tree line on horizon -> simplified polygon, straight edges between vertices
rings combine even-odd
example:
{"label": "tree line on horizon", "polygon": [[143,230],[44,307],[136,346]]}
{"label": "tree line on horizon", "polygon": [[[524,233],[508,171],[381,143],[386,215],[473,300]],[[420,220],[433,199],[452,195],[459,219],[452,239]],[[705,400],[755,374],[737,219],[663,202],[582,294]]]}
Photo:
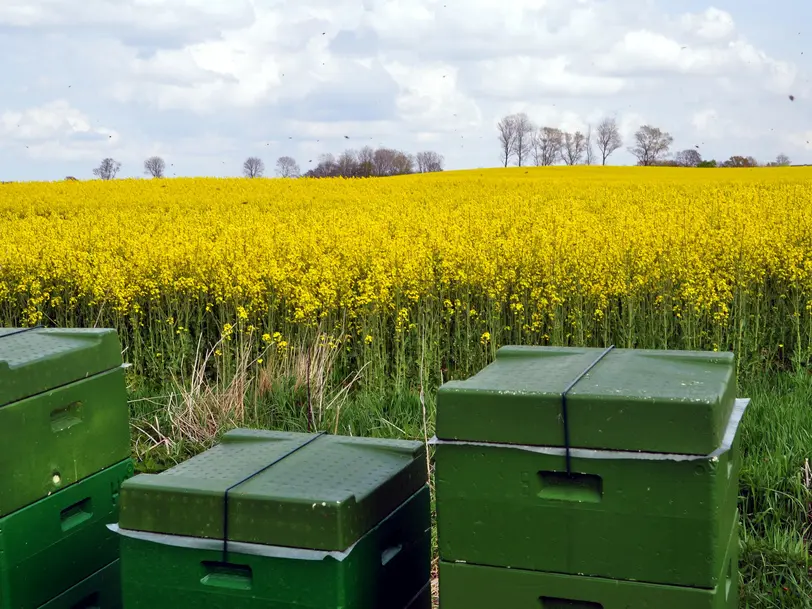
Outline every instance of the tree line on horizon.
{"label": "tree line on horizon", "polygon": [[[504,166],[549,166],[561,163],[568,165],[606,165],[610,156],[624,145],[616,119],[609,117],[602,119],[594,129],[590,123],[585,131],[569,132],[556,127],[538,126],[524,113],[515,113],[504,117],[496,124],[500,149],[500,164]],[[337,156],[330,153],[320,155],[316,166],[303,173],[295,158],[286,155],[278,158],[275,165],[276,176],[283,178],[320,178],[333,177],[356,178],[383,177],[416,173],[440,172],[444,170],[444,156],[434,151],[422,151],[414,155],[387,147],[374,148],[366,146],[359,150],[347,149]],[[636,158],[638,166],[696,167],[700,168],[731,167],[788,166],[792,163],[785,154],[779,154],[775,160],[764,164],[759,163],[753,156],[735,155],[724,161],[703,158],[697,146],[670,154],[675,139],[671,134],[649,124],[640,126],[633,136],[633,144],[626,149]],[[114,180],[123,165],[109,156],[102,160],[99,166],[93,169],[93,176],[103,180]],[[242,166],[242,174],[248,178],[264,177],[266,169],[264,161],[257,156],[246,158]],[[144,173],[154,178],[166,177],[167,165],[161,156],[152,156],[144,161]],[[67,180],[76,180],[71,175]]]}
{"label": "tree line on horizon", "polygon": [[[561,163],[568,165],[593,165],[599,163],[605,165],[610,156],[624,145],[616,119],[609,117],[603,118],[593,131],[592,124],[588,125],[585,133],[579,130],[569,132],[556,127],[538,126],[524,112],[506,115],[497,124],[497,137],[500,148],[500,161],[505,168],[512,164],[519,166],[549,166]],[[718,167],[756,167],[761,166],[753,156],[734,155],[724,162],[703,159],[697,146],[679,151],[671,159],[671,148],[675,140],[671,134],[657,127],[647,124],[639,127],[628,150],[637,160],[637,166],[661,166],[709,168]],[[764,166],[790,166],[790,160],[785,154],[779,154],[775,161],[769,162]]]}
{"label": "tree line on horizon", "polygon": [[[444,156],[434,151],[422,151],[414,155],[399,150],[383,147],[375,149],[366,145],[359,150],[349,149],[342,152],[338,157],[329,153],[321,155],[315,167],[303,173],[297,161],[292,156],[282,156],[277,159],[275,166],[276,176],[282,178],[297,178],[301,177],[316,178],[335,177],[358,178],[384,177],[417,173],[441,172],[444,168]],[[93,171],[93,175],[102,180],[110,180],[115,179],[123,164],[112,158],[105,158]],[[253,156],[246,159],[242,166],[242,175],[248,178],[259,178],[264,176],[266,169],[264,161],[260,157]],[[165,178],[167,165],[161,156],[152,156],[144,161],[144,174],[154,178]],[[67,180],[76,180],[72,176],[68,176]]]}

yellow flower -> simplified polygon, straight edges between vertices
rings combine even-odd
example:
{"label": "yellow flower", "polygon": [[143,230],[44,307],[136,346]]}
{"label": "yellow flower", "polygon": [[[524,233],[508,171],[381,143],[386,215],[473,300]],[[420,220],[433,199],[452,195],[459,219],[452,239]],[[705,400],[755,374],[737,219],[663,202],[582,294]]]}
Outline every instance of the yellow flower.
{"label": "yellow flower", "polygon": [[[336,344],[349,353],[369,344],[390,345],[411,362],[418,344],[446,349],[448,340],[493,345],[498,339],[484,330],[501,327],[506,341],[595,343],[598,337],[628,336],[642,346],[669,344],[753,351],[770,340],[805,351],[812,327],[812,168],[700,171],[663,168],[544,167],[417,175],[388,180],[280,180],[200,179],[92,181],[0,185],[0,307],[8,324],[30,325],[41,322],[99,324],[148,337],[123,336],[130,353],[152,353],[170,343],[187,350],[187,338],[232,342],[256,331],[264,343],[285,350],[291,337],[347,334],[354,338]],[[261,200],[263,205],[245,205],[235,215],[233,202]]]}

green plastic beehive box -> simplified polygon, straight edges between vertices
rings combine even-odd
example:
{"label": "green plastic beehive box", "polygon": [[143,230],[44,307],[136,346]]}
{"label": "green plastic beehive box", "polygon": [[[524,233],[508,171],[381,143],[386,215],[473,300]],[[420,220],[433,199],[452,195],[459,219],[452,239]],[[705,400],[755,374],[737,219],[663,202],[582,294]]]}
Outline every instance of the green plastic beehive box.
{"label": "green plastic beehive box", "polygon": [[116,560],[60,595],[40,607],[40,609],[122,609],[120,565]]}
{"label": "green plastic beehive box", "polygon": [[438,539],[441,560],[486,565],[714,589],[725,557],[725,544],[736,512],[741,454],[738,424],[744,408],[744,402],[732,413],[727,442],[712,456],[704,457],[574,449],[571,474],[567,475],[563,448],[500,446],[440,441],[436,444],[435,467]]}
{"label": "green plastic beehive box", "polygon": [[232,542],[225,556],[220,541],[120,530],[124,609],[306,609],[430,609],[431,601],[429,590],[431,550],[430,494],[428,487],[424,485],[420,490],[343,552],[330,552]]}
{"label": "green plastic beehive box", "polygon": [[[681,351],[613,349],[567,393],[570,447],[706,455],[719,447],[736,395],[735,364],[733,354]],[[549,446],[565,445],[562,419],[562,392],[603,353],[603,349],[543,347],[504,347],[498,351],[494,362],[468,380],[447,382],[438,391],[436,434],[441,439]]]}
{"label": "green plastic beehive box", "polygon": [[133,473],[132,463],[129,459],[87,478],[0,520],[0,609],[37,609],[119,558],[119,542],[117,536],[107,529],[107,525],[116,522],[119,491],[122,482]]}
{"label": "green plastic beehive box", "polygon": [[130,448],[127,396],[117,337],[113,330],[52,330],[38,329],[24,332],[6,333],[0,336],[0,428],[7,432],[0,446],[0,478],[3,488],[0,498],[0,518],[46,496],[128,457]]}
{"label": "green plastic beehive box", "polygon": [[235,541],[322,550],[344,550],[359,539],[427,482],[425,447],[420,442],[250,430],[236,430],[225,434],[220,444],[176,467],[157,475],[142,474],[123,485],[120,524],[122,529],[222,540],[224,536],[225,491],[256,472],[261,472],[228,492],[228,541]]}
{"label": "green plastic beehive box", "polygon": [[67,329],[36,328],[32,329],[7,329],[0,337],[0,407],[91,376],[120,366],[122,362],[120,344],[115,330],[76,328]]}
{"label": "green plastic beehive box", "polygon": [[492,609],[499,607],[514,609],[735,609],[739,606],[738,583],[738,536],[735,530],[726,540],[726,558],[718,578],[719,584],[712,590],[687,587],[662,585],[571,575],[445,562],[440,562],[440,601],[442,609]]}

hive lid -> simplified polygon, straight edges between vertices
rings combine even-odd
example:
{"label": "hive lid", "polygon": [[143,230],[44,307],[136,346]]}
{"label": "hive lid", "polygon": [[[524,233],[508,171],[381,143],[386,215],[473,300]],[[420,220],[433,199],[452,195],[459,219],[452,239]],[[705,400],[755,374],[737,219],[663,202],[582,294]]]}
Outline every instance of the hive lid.
{"label": "hive lid", "polygon": [[144,474],[131,479],[122,487],[119,524],[121,529],[223,540],[224,532],[225,493],[229,487],[227,539],[231,541],[343,552],[427,483],[425,448],[421,442],[251,430],[235,430],[226,434],[217,446],[165,472],[155,475]]}
{"label": "hive lid", "polygon": [[49,328],[13,329],[3,328],[0,332],[0,407],[20,400],[120,366],[122,362],[120,345],[116,331],[111,329],[53,329]]}
{"label": "hive lid", "polygon": [[[566,394],[571,448],[643,451],[657,453],[710,454],[722,443],[725,428],[736,398],[736,374],[734,356],[730,353],[652,350],[612,349]],[[449,381],[438,390],[436,434],[439,439],[544,446],[565,446],[561,393],[604,353],[604,349],[541,347],[504,347],[498,351],[494,362],[466,381]]]}

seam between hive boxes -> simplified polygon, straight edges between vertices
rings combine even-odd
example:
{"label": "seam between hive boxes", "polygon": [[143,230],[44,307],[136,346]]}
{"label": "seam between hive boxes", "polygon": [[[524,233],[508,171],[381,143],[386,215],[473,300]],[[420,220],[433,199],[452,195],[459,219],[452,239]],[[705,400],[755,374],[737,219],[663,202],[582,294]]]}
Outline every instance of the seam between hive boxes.
{"label": "seam between hive boxes", "polygon": [[[598,459],[603,460],[614,459],[668,461],[704,461],[717,459],[731,448],[734,441],[743,416],[750,402],[750,398],[738,398],[735,402],[721,445],[712,453],[705,455],[698,455],[671,453],[657,453],[637,451],[606,450],[575,448],[570,449],[571,456],[586,459]],[[561,447],[537,446],[502,443],[496,443],[456,440],[441,440],[435,435],[428,441],[429,445],[440,446],[471,446],[510,449],[556,456],[566,456],[568,449]]]}

